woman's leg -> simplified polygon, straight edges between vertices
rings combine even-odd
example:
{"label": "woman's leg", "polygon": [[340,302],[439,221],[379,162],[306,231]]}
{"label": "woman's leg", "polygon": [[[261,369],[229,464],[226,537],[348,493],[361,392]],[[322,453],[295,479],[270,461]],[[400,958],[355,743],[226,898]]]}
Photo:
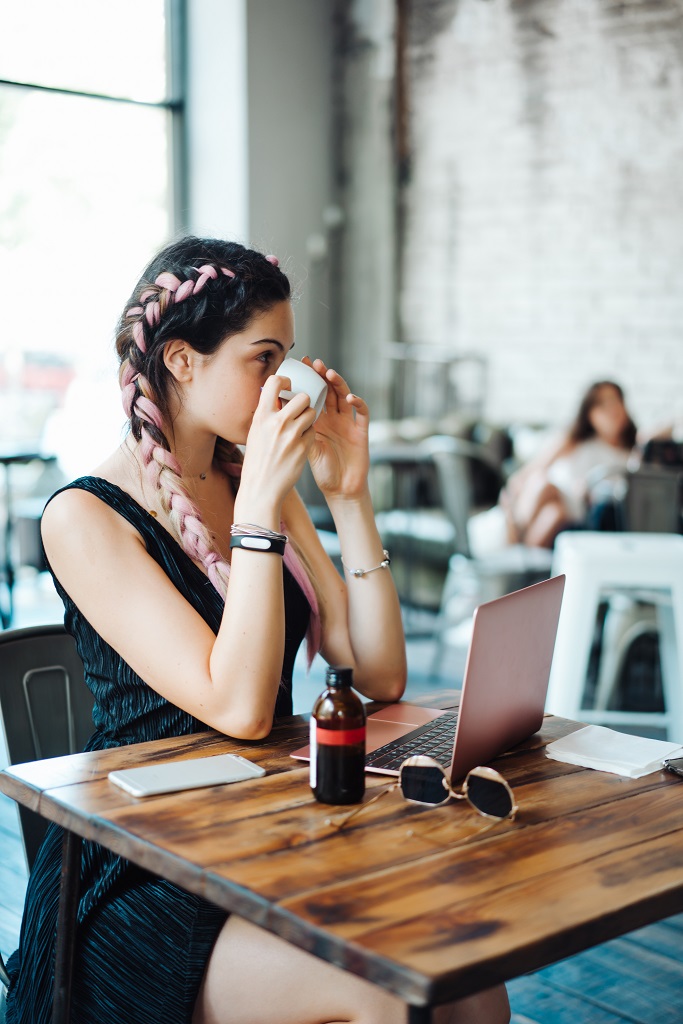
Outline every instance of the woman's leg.
{"label": "woman's leg", "polygon": [[534,519],[529,525],[525,533],[524,542],[530,546],[547,548],[551,548],[558,533],[569,521],[569,514],[563,499],[559,498],[557,500],[549,501],[539,509]]}
{"label": "woman's leg", "polygon": [[509,486],[502,493],[499,500],[506,517],[509,543],[527,543],[526,534],[539,512],[545,504],[558,500],[561,496],[557,488],[549,482],[545,470],[536,470],[526,475],[523,481],[518,481],[515,487]]}
{"label": "woman's leg", "polygon": [[509,543],[521,543],[535,547],[551,547],[557,534],[570,518],[564,497],[558,488],[547,480],[543,473],[535,473],[528,480],[513,503],[507,495],[500,501],[505,512]]}
{"label": "woman's leg", "polygon": [[[407,1010],[403,1002],[363,979],[339,969],[232,915],[220,933],[209,961],[196,1003],[193,1024],[335,1024],[340,1021],[358,1024],[407,1024]],[[435,1024],[508,1024],[509,1008],[504,987],[500,987],[436,1011]]]}

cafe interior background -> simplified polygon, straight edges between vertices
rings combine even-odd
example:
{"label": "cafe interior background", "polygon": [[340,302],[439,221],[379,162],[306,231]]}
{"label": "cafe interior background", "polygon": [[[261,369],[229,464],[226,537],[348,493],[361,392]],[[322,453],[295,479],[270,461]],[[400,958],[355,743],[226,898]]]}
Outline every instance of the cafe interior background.
{"label": "cafe interior background", "polygon": [[[117,312],[146,260],[165,239],[184,231],[236,238],[277,253],[296,285],[297,353],[321,356],[372,404],[373,493],[414,635],[430,636],[442,601],[449,556],[463,550],[463,531],[438,479],[417,471],[404,450],[437,436],[473,444],[459,460],[467,485],[467,515],[493,504],[507,475],[569,421],[584,388],[593,380],[617,380],[639,427],[682,416],[683,336],[683,1],[565,0],[122,0],[117,4],[3,0],[0,45],[0,277],[4,302],[0,350],[0,452],[34,452],[44,459],[3,467],[7,557],[15,577],[12,626],[59,612],[40,562],[36,523],[45,497],[62,481],[87,471],[123,437],[112,341]],[[300,484],[332,555],[338,556],[328,520],[310,476]]]}
{"label": "cafe interior background", "polygon": [[[170,237],[188,231],[240,240],[277,255],[296,286],[297,355],[321,356],[371,403],[372,491],[405,609],[412,693],[456,686],[462,675],[472,611],[478,600],[517,585],[549,574],[551,556],[527,559],[512,573],[486,573],[468,541],[468,520],[494,504],[506,477],[568,423],[589,383],[610,378],[623,386],[633,419],[644,429],[683,418],[683,0],[119,0],[115,5],[83,0],[0,0],[0,452],[2,463],[0,605],[5,628],[61,619],[61,608],[41,560],[37,525],[44,500],[60,483],[89,470],[121,440],[123,427],[112,334],[120,308],[149,256]],[[631,687],[662,697],[656,632],[649,629],[631,654]],[[325,544],[338,563],[334,532],[310,477],[300,484]],[[308,677],[301,665],[296,711],[308,711],[323,677],[319,664]]]}
{"label": "cafe interior background", "polygon": [[[414,636],[432,637],[451,554],[463,550],[463,529],[452,521],[494,504],[505,478],[569,422],[585,387],[596,379],[620,382],[639,427],[682,416],[683,308],[683,3],[583,0],[124,0],[116,5],[35,0],[18,5],[2,0],[0,48],[0,277],[4,301],[0,351],[0,452],[39,452],[45,459],[4,467],[3,518],[10,526],[14,626],[61,613],[41,564],[36,525],[44,499],[60,482],[87,471],[121,440],[123,423],[112,342],[118,310],[149,255],[170,236],[187,231],[234,238],[278,254],[296,286],[297,353],[320,356],[339,369],[372,406],[373,494]],[[453,509],[436,474],[417,470],[404,451],[437,435],[476,445],[455,469],[466,477],[466,508]],[[309,476],[300,485],[331,554],[338,556],[327,516]],[[416,644],[414,678],[429,677],[430,651]],[[462,667],[456,656],[443,670],[452,683]],[[9,626],[7,593],[2,594],[4,621]]]}

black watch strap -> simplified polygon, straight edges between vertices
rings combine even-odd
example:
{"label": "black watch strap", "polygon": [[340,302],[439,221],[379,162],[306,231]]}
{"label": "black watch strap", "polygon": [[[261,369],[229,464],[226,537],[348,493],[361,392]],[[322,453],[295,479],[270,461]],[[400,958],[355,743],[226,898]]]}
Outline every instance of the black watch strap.
{"label": "black watch strap", "polygon": [[269,552],[284,556],[286,542],[282,540],[255,535],[237,535],[231,537],[230,548],[241,548],[257,552]]}

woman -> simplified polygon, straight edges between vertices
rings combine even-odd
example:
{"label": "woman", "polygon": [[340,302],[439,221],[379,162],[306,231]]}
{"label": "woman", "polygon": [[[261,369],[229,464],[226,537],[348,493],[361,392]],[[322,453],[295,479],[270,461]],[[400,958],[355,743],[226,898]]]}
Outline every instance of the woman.
{"label": "woman", "polygon": [[636,426],[627,411],[621,387],[612,381],[601,381],[590,386],[582,398],[574,423],[557,442],[511,477],[501,497],[501,504],[506,514],[509,542],[550,548],[559,532],[566,526],[583,522],[586,518],[588,491],[592,476],[599,471],[625,470],[636,439]]}
{"label": "woman", "polygon": [[[369,698],[393,701],[402,695],[407,674],[399,602],[388,570],[342,581],[326,555],[294,487],[307,459],[334,516],[346,566],[376,568],[384,557],[368,493],[368,409],[337,373],[318,360],[312,364],[329,385],[326,410],[316,424],[306,396],[297,395],[283,407],[278,395],[290,382],[276,372],[295,342],[289,283],[274,259],[231,243],[189,237],[168,246],[149,265],[122,313],[117,338],[122,395],[131,430],[121,446],[94,472],[55,494],[45,510],[42,527],[45,551],[96,700],[91,750],[212,728],[238,738],[266,737],[276,716],[290,713],[292,670],[297,648],[307,632],[310,656],[319,648],[328,661],[352,665],[357,688]],[[328,1021],[405,1021],[405,1008],[396,999],[115,856],[93,843],[84,843],[72,1020],[81,1024],[161,1021],[200,1024],[255,1021],[300,1024]],[[60,830],[51,826],[30,878],[19,950],[9,962],[8,1024],[46,1024],[50,1016],[53,948],[60,866]],[[445,1010],[444,1021],[507,1020],[507,996],[501,988]],[[273,552],[230,547],[238,535],[254,534],[274,540]]]}

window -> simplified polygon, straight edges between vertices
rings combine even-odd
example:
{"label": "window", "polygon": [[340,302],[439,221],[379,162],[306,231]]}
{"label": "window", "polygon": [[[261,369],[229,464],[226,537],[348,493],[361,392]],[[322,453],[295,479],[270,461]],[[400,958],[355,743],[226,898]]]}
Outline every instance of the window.
{"label": "window", "polygon": [[178,178],[173,166],[174,143],[182,110],[171,43],[179,38],[180,0],[121,0],[107,5],[85,0],[0,0],[0,266],[2,326],[0,333],[0,444],[4,447],[40,446],[57,454],[66,476],[86,471],[120,441],[123,417],[118,394],[113,338],[117,317],[143,266],[153,252],[173,234]]}

